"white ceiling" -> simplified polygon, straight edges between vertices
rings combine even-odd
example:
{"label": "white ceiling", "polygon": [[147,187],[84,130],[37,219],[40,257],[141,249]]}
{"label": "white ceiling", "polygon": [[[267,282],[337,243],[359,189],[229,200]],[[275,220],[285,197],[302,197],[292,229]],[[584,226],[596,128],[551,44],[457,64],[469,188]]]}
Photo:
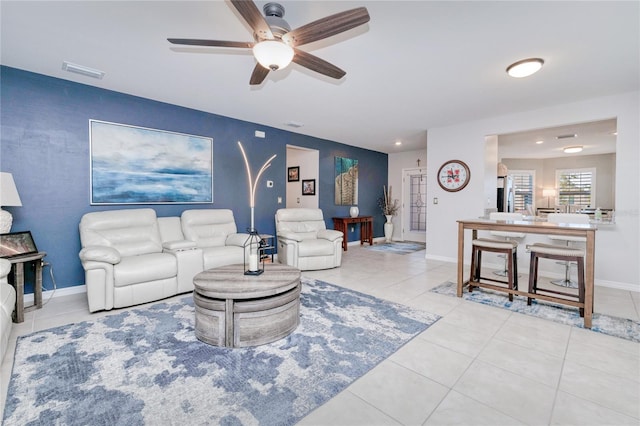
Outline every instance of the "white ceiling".
{"label": "white ceiling", "polygon": [[[592,155],[612,153],[616,152],[617,124],[617,119],[604,120],[586,123],[580,123],[548,128],[531,130],[502,135],[498,135],[498,155],[499,159],[516,158],[529,158],[533,159],[552,158],[582,155]],[[584,151],[574,154],[564,154],[563,149],[572,146],[582,146]]]}
{"label": "white ceiling", "polygon": [[[95,86],[388,153],[426,148],[427,129],[494,116],[640,89],[640,3],[636,1],[617,2],[437,1],[281,1],[286,10],[285,19],[294,28],[334,13],[365,5],[371,17],[369,24],[302,48],[344,69],[348,74],[338,82],[294,65],[269,75],[261,86],[249,87],[249,78],[255,63],[249,50],[178,47],[167,42],[167,37],[252,41],[252,33],[229,2],[218,1],[68,1],[1,1],[1,64]],[[504,69],[511,63],[526,57],[541,57],[546,61],[542,71],[526,79],[510,79]],[[104,79],[98,80],[62,71],[63,60],[105,71]],[[291,121],[305,124],[297,130],[284,124]],[[266,2],[256,1],[260,10]],[[401,148],[393,144],[402,140]]]}

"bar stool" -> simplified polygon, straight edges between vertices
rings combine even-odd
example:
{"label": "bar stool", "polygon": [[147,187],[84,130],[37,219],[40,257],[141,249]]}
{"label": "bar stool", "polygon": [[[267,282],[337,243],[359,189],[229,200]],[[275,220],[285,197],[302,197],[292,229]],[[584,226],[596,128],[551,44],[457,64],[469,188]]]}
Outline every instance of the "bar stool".
{"label": "bar stool", "polygon": [[[578,291],[577,301],[584,306],[585,292],[584,264],[585,250],[580,248],[575,248],[563,246],[535,243],[526,247],[531,253],[528,292],[532,294],[543,293],[547,293],[565,296],[572,298],[576,298],[575,294],[549,289],[538,289],[537,284],[539,259],[542,258],[572,262],[576,262],[578,266],[578,281],[577,285]],[[584,308],[579,307],[580,317],[584,317]],[[536,297],[527,297],[527,305],[531,305],[531,301]]]}
{"label": "bar stool", "polygon": [[[506,241],[483,238],[479,238],[472,241],[472,251],[471,268],[469,284],[469,292],[472,292],[474,287],[481,287],[472,285],[475,282],[479,283],[481,279],[503,284],[507,284],[508,289],[513,290],[518,288],[517,273],[517,251],[518,243],[514,241]],[[507,282],[481,276],[481,257],[483,251],[501,253],[507,255]],[[484,285],[490,288],[501,291],[502,287],[491,285]],[[513,302],[513,294],[509,292],[509,300]]]}
{"label": "bar stool", "polygon": [[[491,212],[490,215],[490,220],[516,221],[520,221],[524,220],[524,216],[520,213],[502,212]],[[513,238],[524,238],[526,234],[522,233],[501,231],[490,231],[491,236],[503,237],[507,241]],[[508,258],[505,254],[505,259],[503,269],[499,271],[493,271],[494,275],[506,277],[508,273],[507,266]]]}
{"label": "bar stool", "polygon": [[[568,223],[589,224],[589,217],[587,214],[567,213],[550,213],[547,219],[549,222],[556,223]],[[571,280],[570,273],[570,269],[571,263],[567,261],[564,262],[565,268],[565,278],[551,281],[552,284],[569,288],[578,288],[578,283]],[[568,249],[571,242],[585,242],[587,238],[579,237],[556,235],[551,235],[547,238],[557,241],[563,241]]]}

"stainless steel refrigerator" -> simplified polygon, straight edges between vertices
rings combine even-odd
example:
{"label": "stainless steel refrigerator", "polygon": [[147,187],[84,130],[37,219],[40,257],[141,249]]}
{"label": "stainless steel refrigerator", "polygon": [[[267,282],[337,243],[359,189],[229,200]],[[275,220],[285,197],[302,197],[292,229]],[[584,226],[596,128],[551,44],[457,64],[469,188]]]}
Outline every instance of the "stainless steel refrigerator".
{"label": "stainless steel refrigerator", "polygon": [[497,206],[498,212],[514,212],[514,192],[513,179],[509,176],[499,176],[497,179]]}

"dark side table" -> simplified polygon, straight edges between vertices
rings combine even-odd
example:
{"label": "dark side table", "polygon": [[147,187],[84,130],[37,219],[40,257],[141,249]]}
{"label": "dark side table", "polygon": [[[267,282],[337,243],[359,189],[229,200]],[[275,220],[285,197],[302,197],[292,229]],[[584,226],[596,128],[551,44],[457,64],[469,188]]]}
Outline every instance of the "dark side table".
{"label": "dark side table", "polygon": [[362,246],[366,242],[373,246],[373,216],[358,216],[356,217],[333,217],[334,229],[343,232],[344,236],[342,245],[344,251],[347,251],[347,246],[348,224],[360,224],[360,241]]}
{"label": "dark side table", "polygon": [[46,256],[46,252],[38,252],[38,253],[15,257],[6,259],[12,263],[12,271],[14,275],[14,280],[13,284],[16,290],[16,308],[14,314],[14,322],[18,323],[22,323],[24,319],[24,264],[30,262],[35,261],[35,272],[34,295],[34,306],[39,310],[42,306],[42,259]]}

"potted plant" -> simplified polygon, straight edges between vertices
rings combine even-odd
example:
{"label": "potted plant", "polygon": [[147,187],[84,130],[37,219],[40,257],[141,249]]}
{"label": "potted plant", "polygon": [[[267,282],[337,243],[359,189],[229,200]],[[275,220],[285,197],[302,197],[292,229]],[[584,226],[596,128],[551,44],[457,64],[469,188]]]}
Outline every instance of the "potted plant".
{"label": "potted plant", "polygon": [[399,203],[397,199],[392,199],[392,190],[390,185],[388,189],[383,184],[383,197],[378,199],[378,204],[386,218],[386,222],[384,225],[385,238],[387,242],[391,242],[391,237],[393,233],[393,224],[391,220],[393,216],[397,215],[400,208]]}

